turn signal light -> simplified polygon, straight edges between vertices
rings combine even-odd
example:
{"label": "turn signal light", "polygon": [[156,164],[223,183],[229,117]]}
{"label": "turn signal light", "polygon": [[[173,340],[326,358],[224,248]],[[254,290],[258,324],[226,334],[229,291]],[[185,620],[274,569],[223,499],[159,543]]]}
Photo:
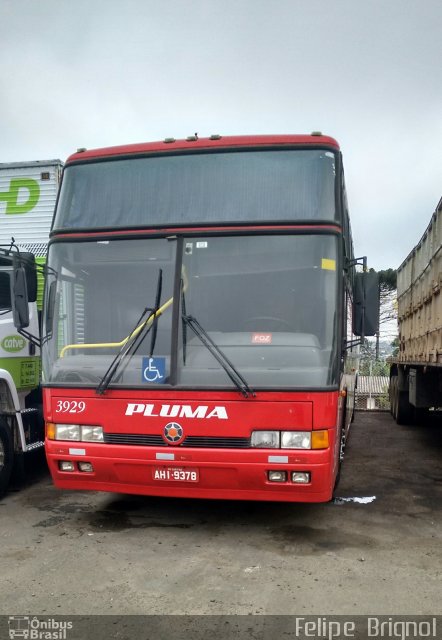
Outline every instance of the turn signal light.
{"label": "turn signal light", "polygon": [[50,440],[54,440],[55,438],[55,424],[53,423],[48,423],[50,422],[46,423],[46,437]]}
{"label": "turn signal light", "polygon": [[329,446],[329,439],[328,430],[320,430],[316,431],[312,431],[311,446],[312,449],[327,449]]}

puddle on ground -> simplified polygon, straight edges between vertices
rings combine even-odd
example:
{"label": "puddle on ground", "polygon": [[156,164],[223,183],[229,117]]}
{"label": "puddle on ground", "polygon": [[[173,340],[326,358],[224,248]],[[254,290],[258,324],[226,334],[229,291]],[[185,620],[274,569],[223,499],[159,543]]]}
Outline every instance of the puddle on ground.
{"label": "puddle on ground", "polygon": [[351,548],[361,549],[374,548],[376,541],[369,536],[352,531],[348,533],[345,529],[329,527],[325,529],[304,525],[286,525],[272,528],[271,533],[272,542],[276,549],[284,555],[288,553],[298,553],[302,555],[307,555],[319,553],[335,552]]}
{"label": "puddle on ground", "polygon": [[110,510],[108,511],[102,511],[92,512],[85,514],[85,518],[87,525],[95,530],[104,531],[121,531],[127,529],[169,528],[188,529],[195,525],[191,523],[170,522],[168,523],[151,520],[148,516],[132,515],[122,512]]}
{"label": "puddle on ground", "polygon": [[376,500],[376,496],[370,496],[368,497],[337,497],[333,499],[332,503],[337,505],[341,505],[347,503],[366,504],[370,504]]}

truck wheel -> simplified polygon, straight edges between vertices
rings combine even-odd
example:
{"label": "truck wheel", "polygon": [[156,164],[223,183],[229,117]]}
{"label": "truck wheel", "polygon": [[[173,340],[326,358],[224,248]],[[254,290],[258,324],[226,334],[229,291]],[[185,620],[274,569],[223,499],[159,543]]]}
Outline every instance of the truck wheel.
{"label": "truck wheel", "polygon": [[393,375],[390,380],[389,390],[390,408],[390,413],[396,421],[397,399],[397,391],[398,379],[397,375]]}
{"label": "truck wheel", "polygon": [[408,425],[412,423],[413,419],[414,413],[412,405],[408,402],[408,392],[397,389],[397,395],[396,416],[395,416],[397,424],[402,425]]}
{"label": "truck wheel", "polygon": [[13,465],[13,446],[11,434],[7,425],[0,417],[0,496],[4,494],[9,482]]}
{"label": "truck wheel", "polygon": [[408,425],[412,423],[414,415],[413,407],[408,400],[408,391],[401,391],[399,388],[399,380],[397,375],[392,375],[390,383],[390,395],[391,413],[393,417],[398,425]]}

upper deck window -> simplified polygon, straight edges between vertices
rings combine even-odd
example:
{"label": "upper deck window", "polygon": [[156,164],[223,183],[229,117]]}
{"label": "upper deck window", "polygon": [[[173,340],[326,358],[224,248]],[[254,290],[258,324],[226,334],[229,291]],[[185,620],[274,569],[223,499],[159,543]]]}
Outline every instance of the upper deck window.
{"label": "upper deck window", "polygon": [[336,158],[334,153],[323,149],[303,150],[289,149],[193,153],[107,160],[68,166],[65,171],[54,227],[60,229],[141,227],[211,223],[285,222],[304,220],[336,220],[335,184],[336,180]]}

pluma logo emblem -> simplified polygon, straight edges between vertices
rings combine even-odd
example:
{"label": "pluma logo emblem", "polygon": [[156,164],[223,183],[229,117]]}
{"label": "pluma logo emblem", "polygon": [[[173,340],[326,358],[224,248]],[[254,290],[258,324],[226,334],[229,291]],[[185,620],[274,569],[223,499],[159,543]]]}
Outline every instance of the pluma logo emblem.
{"label": "pluma logo emblem", "polygon": [[167,424],[164,428],[163,435],[163,439],[169,444],[173,444],[178,445],[183,441],[184,437],[184,432],[182,428],[177,422],[172,422]]}

